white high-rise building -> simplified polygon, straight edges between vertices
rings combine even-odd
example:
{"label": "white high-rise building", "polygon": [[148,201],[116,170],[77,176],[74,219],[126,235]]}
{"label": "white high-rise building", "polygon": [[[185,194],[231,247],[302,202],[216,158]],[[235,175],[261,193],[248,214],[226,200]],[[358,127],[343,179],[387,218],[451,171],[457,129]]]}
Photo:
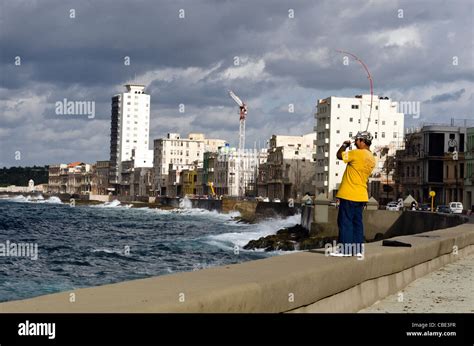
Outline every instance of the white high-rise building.
{"label": "white high-rise building", "polygon": [[[336,153],[344,141],[349,139],[359,131],[365,131],[369,120],[371,95],[358,95],[352,98],[346,97],[330,97],[318,100],[317,110],[315,114],[316,122],[315,130],[317,134],[315,143],[316,147],[316,173],[315,178],[316,194],[323,193],[330,199],[335,199],[346,166],[343,161],[337,159]],[[379,97],[374,95],[371,115],[368,130],[374,137],[370,148],[376,158],[376,166],[369,180],[385,180],[382,170],[386,157],[394,154],[397,149],[402,147],[404,138],[404,114],[398,112],[397,103],[392,101],[387,97]]]}
{"label": "white high-rise building", "polygon": [[122,162],[127,161],[133,161],[133,167],[153,167],[153,150],[149,149],[150,106],[150,95],[146,94],[144,90],[146,86],[133,84],[125,85],[127,91],[112,97],[111,141],[110,150],[110,183],[119,185],[122,181],[121,176]]}

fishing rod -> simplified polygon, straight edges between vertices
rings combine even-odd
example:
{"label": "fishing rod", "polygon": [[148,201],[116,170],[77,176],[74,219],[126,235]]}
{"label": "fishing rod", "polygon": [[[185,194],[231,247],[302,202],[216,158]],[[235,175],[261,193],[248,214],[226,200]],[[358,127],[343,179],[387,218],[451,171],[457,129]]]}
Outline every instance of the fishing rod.
{"label": "fishing rod", "polygon": [[335,50],[339,53],[346,54],[350,56],[355,59],[358,63],[360,63],[366,72],[370,83],[370,95],[371,93],[370,109],[368,121],[365,132],[366,131],[368,131],[368,128],[371,120],[371,116],[373,103],[373,80],[369,70],[365,63],[358,57],[354,54],[346,51],[340,50]]}

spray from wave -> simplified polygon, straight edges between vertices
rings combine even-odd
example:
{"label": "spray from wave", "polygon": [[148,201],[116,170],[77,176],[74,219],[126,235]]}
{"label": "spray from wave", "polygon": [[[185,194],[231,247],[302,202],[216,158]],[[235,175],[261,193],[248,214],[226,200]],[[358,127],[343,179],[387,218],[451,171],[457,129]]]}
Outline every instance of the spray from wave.
{"label": "spray from wave", "polygon": [[239,232],[233,232],[207,236],[205,241],[207,244],[216,246],[228,250],[233,249],[237,246],[242,251],[247,251],[242,248],[251,240],[257,239],[274,234],[279,230],[286,227],[290,227],[300,223],[301,216],[298,214],[285,218],[271,219],[265,220],[257,224],[249,225],[239,228]]}
{"label": "spray from wave", "polygon": [[11,202],[24,203],[37,203],[58,204],[62,204],[61,200],[57,197],[56,196],[52,196],[47,199],[43,199],[45,198],[40,194],[41,195],[27,195],[29,196],[18,195],[13,197],[9,196],[1,198]]}
{"label": "spray from wave", "polygon": [[96,205],[92,205],[91,207],[96,208],[112,208],[119,207],[121,206],[121,202],[118,200],[114,200],[110,202],[104,202],[106,203]]}

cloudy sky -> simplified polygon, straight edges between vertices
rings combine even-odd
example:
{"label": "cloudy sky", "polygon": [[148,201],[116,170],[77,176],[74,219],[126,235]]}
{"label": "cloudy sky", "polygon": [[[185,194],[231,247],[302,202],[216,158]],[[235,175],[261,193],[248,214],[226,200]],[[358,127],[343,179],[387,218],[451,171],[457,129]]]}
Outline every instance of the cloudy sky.
{"label": "cloudy sky", "polygon": [[[417,120],[407,114],[405,122],[408,127],[424,122],[449,122],[450,118],[473,118],[474,45],[473,2],[468,0],[442,1],[362,1],[354,0],[306,1],[244,0],[239,1],[171,0],[145,1],[98,0],[94,1],[0,0],[0,167],[78,161],[92,162],[109,158],[110,108],[111,97],[124,89],[126,82],[145,84],[151,97],[151,138],[159,138],[170,132],[204,132],[206,136],[227,139],[233,146],[238,143],[238,118],[236,106],[226,93],[231,88],[248,103],[247,146],[264,146],[272,134],[302,134],[311,132],[314,125],[313,115],[317,99],[332,96],[350,96],[369,92],[368,81],[361,66],[352,60],[347,67],[336,48],[355,53],[367,64],[373,76],[376,94],[390,97],[397,101],[421,102],[421,114]],[[66,98],[70,101],[95,101],[95,117],[55,114],[55,103]],[[185,113],[180,113],[179,104],[185,105]],[[289,104],[294,104],[294,113],[289,112]]]}

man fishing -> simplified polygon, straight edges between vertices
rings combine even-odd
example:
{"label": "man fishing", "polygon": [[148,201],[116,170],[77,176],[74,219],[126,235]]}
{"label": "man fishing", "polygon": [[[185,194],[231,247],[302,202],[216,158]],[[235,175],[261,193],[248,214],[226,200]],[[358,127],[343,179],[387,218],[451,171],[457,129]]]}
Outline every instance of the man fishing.
{"label": "man fishing", "polygon": [[339,243],[338,250],[329,254],[333,256],[363,256],[363,252],[364,232],[362,214],[365,205],[368,201],[368,193],[367,184],[368,178],[375,166],[375,160],[370,148],[373,138],[370,133],[366,131],[362,131],[357,133],[353,138],[357,149],[345,151],[351,144],[350,140],[345,141],[339,149],[337,153],[337,158],[347,164],[338,192],[336,196],[340,201],[338,212],[338,226],[339,230],[338,243]]}

